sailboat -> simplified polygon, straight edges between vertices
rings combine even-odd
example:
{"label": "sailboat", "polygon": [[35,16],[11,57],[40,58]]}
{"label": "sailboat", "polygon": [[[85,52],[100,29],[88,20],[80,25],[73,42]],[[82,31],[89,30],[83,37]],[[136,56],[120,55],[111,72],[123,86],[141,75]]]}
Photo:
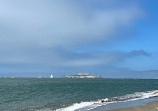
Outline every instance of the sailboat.
{"label": "sailboat", "polygon": [[50,78],[53,78],[53,75],[51,74]]}
{"label": "sailboat", "polygon": [[36,77],[39,78],[43,78],[40,76]]}

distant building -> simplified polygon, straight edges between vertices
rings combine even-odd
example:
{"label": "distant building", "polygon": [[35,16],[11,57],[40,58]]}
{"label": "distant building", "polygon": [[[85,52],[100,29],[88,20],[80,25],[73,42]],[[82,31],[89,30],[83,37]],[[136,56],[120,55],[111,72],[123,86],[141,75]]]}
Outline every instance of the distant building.
{"label": "distant building", "polygon": [[75,75],[66,75],[61,78],[101,78],[101,76],[92,76],[91,74],[85,73],[79,73]]}

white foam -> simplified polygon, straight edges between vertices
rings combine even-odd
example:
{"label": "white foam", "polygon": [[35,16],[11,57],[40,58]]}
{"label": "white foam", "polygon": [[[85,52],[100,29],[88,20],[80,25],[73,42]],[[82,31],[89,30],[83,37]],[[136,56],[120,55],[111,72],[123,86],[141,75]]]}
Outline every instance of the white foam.
{"label": "white foam", "polygon": [[72,105],[65,108],[58,109],[55,111],[74,111],[78,109],[84,108],[85,107],[89,107],[94,105],[94,103],[99,103],[97,101],[95,102],[86,102],[76,103]]}
{"label": "white foam", "polygon": [[158,97],[158,90],[154,90],[154,91],[140,92],[137,92],[132,95],[135,95],[137,98],[130,99],[133,100],[145,99],[153,97]]}
{"label": "white foam", "polygon": [[128,94],[124,96],[116,97],[110,99],[106,98],[103,100],[106,102],[102,103],[101,100],[88,102],[84,102],[76,103],[70,106],[63,108],[58,109],[55,111],[87,111],[95,108],[99,106],[105,105],[110,103],[121,102],[119,101],[123,102],[137,100],[141,99],[145,99],[153,97],[158,97],[158,90],[154,90],[154,91],[141,92],[137,92],[133,94]]}

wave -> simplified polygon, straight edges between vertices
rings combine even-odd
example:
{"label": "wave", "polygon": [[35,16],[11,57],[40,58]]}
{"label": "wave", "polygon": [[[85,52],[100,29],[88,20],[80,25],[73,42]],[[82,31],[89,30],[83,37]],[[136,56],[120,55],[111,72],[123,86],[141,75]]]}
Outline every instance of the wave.
{"label": "wave", "polygon": [[158,90],[154,90],[154,91],[141,92],[137,92],[133,94],[128,94],[124,96],[114,97],[110,98],[106,98],[95,101],[86,102],[74,103],[73,105],[63,108],[61,108],[54,111],[87,111],[95,108],[99,106],[106,105],[110,103],[121,102],[131,101],[134,100],[145,99],[154,97],[158,97]]}

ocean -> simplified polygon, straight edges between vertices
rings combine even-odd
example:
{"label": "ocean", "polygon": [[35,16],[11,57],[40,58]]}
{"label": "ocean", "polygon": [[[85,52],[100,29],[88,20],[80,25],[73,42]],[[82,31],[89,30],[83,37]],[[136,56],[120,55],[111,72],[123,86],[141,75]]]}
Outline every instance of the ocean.
{"label": "ocean", "polygon": [[[74,79],[58,78],[54,79],[44,78],[12,78],[14,79],[8,78],[0,78],[0,111],[80,111],[93,110],[99,107],[105,106],[112,103],[128,101],[137,100],[155,97],[158,95],[158,80],[154,79],[106,79],[102,78],[98,79]],[[104,99],[105,103],[100,101]]]}

